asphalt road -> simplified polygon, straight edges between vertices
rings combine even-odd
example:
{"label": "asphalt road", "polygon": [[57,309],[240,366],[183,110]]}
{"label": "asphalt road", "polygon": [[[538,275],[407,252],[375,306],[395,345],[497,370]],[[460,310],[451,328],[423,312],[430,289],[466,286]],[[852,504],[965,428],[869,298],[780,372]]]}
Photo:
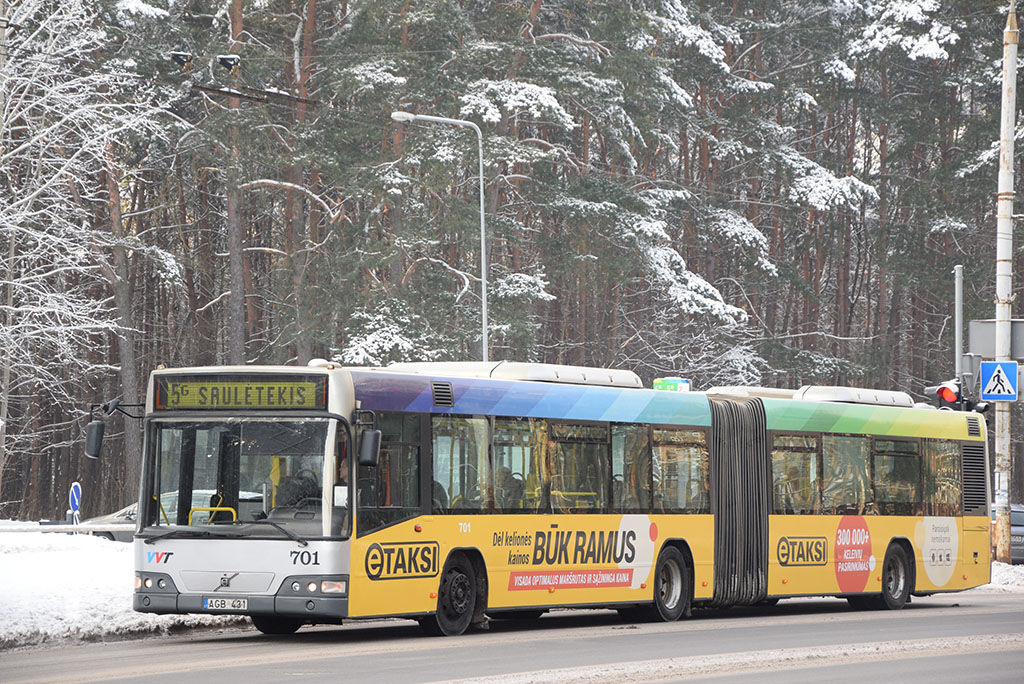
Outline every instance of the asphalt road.
{"label": "asphalt road", "polygon": [[489,629],[454,638],[423,637],[415,623],[402,621],[354,623],[338,627],[305,628],[292,637],[268,637],[252,630],[205,632],[140,640],[0,652],[0,682],[132,682],[246,684],[293,682],[423,683],[462,680],[489,684],[595,682],[747,681],[758,672],[758,683],[773,682],[1012,682],[1024,682],[1024,594],[967,593],[916,599],[902,611],[856,612],[837,599],[791,599],[769,608],[698,612],[693,618],[675,623],[626,624],[610,611],[557,611],[529,624],[495,620]]}

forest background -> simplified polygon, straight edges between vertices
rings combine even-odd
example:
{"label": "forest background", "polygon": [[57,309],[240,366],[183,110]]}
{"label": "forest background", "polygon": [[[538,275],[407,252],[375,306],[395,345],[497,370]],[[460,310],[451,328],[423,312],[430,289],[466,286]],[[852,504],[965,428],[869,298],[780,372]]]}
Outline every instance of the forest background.
{"label": "forest background", "polygon": [[488,228],[490,359],[632,368],[644,378],[684,376],[698,388],[726,384],[849,384],[922,394],[924,386],[952,377],[952,267],[966,266],[966,318],[993,317],[996,172],[1004,2],[981,0],[0,0],[0,518],[62,517],[71,480],[85,483],[84,516],[108,512],[137,498],[140,421],[112,419],[102,462],[82,457],[83,429],[92,403],[142,401],[148,371],[155,367],[237,363],[304,364],[315,356],[363,366],[402,360],[474,360],[481,355],[477,149],[473,132],[445,125],[394,123],[393,110],[474,120],[484,130],[485,204]]}

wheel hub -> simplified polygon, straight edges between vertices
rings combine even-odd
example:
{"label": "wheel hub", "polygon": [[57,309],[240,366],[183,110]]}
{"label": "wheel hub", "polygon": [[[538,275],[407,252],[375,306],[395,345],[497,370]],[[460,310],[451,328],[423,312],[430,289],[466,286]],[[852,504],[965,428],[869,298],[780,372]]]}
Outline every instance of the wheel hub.
{"label": "wheel hub", "polygon": [[468,577],[461,573],[452,578],[449,588],[448,602],[453,612],[460,615],[466,612],[469,608],[469,600],[471,587],[470,582]]}
{"label": "wheel hub", "polygon": [[887,588],[890,596],[896,598],[902,595],[905,579],[902,565],[898,561],[894,559],[887,568]]}
{"label": "wheel hub", "polygon": [[669,609],[674,609],[680,599],[681,593],[681,576],[679,568],[673,564],[670,563],[661,569],[660,594],[664,606]]}

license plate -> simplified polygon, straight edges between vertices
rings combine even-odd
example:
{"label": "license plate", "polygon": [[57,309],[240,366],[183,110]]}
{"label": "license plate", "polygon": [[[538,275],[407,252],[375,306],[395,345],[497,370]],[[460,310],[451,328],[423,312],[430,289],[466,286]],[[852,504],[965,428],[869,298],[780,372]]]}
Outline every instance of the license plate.
{"label": "license plate", "polygon": [[247,598],[210,598],[204,597],[203,602],[203,610],[247,610]]}

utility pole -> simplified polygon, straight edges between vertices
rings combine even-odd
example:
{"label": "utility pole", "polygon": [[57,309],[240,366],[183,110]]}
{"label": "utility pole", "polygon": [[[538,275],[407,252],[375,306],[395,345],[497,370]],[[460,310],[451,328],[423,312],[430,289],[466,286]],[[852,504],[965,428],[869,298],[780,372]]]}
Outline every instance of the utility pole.
{"label": "utility pole", "polygon": [[[229,150],[225,175],[225,194],[226,198],[228,269],[231,292],[228,302],[227,358],[230,365],[244,365],[246,361],[247,324],[246,309],[244,266],[244,230],[241,224],[238,180],[239,170],[239,141],[238,118],[240,114],[240,98],[229,97],[230,116],[229,135]],[[243,9],[242,0],[230,0],[229,15],[231,38],[230,51],[233,55],[240,52],[243,26]],[[237,91],[239,83],[239,60],[225,60],[232,65],[232,88]]]}
{"label": "utility pole", "polygon": [[955,378],[960,385],[961,398],[966,394],[963,372],[963,265],[954,265],[955,287],[955,323],[954,362]]}
{"label": "utility pole", "polygon": [[[7,446],[7,427],[10,398],[11,368],[10,355],[3,359],[3,366],[0,372],[0,492],[3,487],[3,471],[8,457]],[[0,149],[4,142],[4,114],[6,110],[5,85],[5,60],[7,52],[6,33],[9,21],[5,14],[6,9],[5,0],[0,0]],[[14,260],[16,248],[15,231],[9,237],[8,255],[6,299],[7,313],[4,322],[9,326],[13,326],[13,298]]]}
{"label": "utility pole", "polygon": [[[1015,89],[1017,69],[1018,30],[1015,9],[1015,0],[1011,1],[1003,38],[1003,79],[997,211],[996,291],[995,361],[1011,361],[1011,307],[1013,299],[1012,288],[1012,253],[1015,110]],[[996,559],[1001,562],[1010,562],[1009,490],[1011,463],[1011,433],[1010,428],[1011,406],[1009,402],[997,401],[995,411],[995,501],[996,523]]]}

